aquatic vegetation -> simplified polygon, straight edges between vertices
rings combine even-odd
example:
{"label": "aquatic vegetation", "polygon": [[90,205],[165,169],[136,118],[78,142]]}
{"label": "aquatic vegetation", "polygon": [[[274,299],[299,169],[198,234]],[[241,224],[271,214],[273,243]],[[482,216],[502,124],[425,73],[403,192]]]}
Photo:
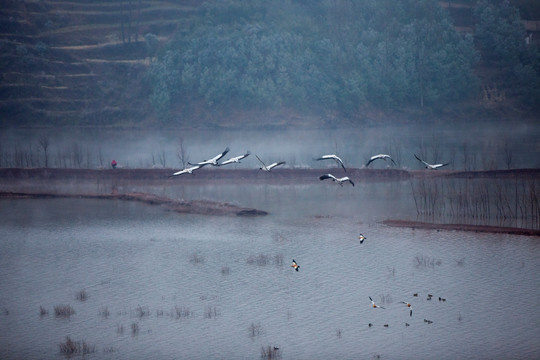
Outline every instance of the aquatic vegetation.
{"label": "aquatic vegetation", "polygon": [[273,256],[265,254],[251,255],[246,259],[247,264],[252,265],[262,266],[271,265],[282,266],[283,264],[283,254],[279,253],[274,255]]}
{"label": "aquatic vegetation", "polygon": [[135,322],[131,324],[131,332],[132,336],[138,335],[139,331],[140,331],[140,327],[139,327],[138,323]]}
{"label": "aquatic vegetation", "polygon": [[101,307],[99,311],[99,315],[106,319],[110,316],[110,313],[107,307],[105,306],[106,307]]}
{"label": "aquatic vegetation", "polygon": [[193,314],[193,310],[192,312],[189,308],[182,306],[175,306],[174,312],[176,320],[177,319],[189,317],[191,317]]}
{"label": "aquatic vegetation", "polygon": [[269,346],[264,347],[264,345],[261,349],[261,359],[265,359],[269,360],[274,359],[281,359],[282,357],[282,352],[280,348],[275,346],[267,345]]}
{"label": "aquatic vegetation", "polygon": [[76,293],[76,300],[83,302],[87,300],[88,296],[87,292],[84,289]]}
{"label": "aquatic vegetation", "polygon": [[95,346],[88,344],[84,341],[77,342],[72,340],[68,335],[65,342],[59,344],[60,353],[65,354],[63,355],[69,356],[79,354],[83,355],[93,353],[95,352]]}
{"label": "aquatic vegetation", "polygon": [[262,328],[260,324],[260,323],[257,324],[253,323],[252,322],[249,328],[249,335],[252,339],[253,338],[262,334]]}
{"label": "aquatic vegetation", "polygon": [[49,313],[47,309],[46,309],[42,306],[40,306],[39,313],[41,317],[46,316],[44,315],[48,315],[48,313]]}
{"label": "aquatic vegetation", "polygon": [[208,319],[216,318],[216,317],[220,315],[220,313],[216,306],[207,306],[205,309],[204,313],[204,317]]}
{"label": "aquatic vegetation", "polygon": [[413,260],[415,267],[420,268],[435,268],[433,267],[438,266],[442,265],[442,261],[439,259],[421,254],[417,254]]}
{"label": "aquatic vegetation", "polygon": [[69,305],[58,305],[54,307],[55,316],[58,317],[69,317],[75,313],[74,309]]}

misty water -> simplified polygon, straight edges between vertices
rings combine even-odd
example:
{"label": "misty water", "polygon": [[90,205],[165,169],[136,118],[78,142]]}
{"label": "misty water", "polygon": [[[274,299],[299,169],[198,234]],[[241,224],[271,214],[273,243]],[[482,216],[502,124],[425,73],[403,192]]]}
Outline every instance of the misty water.
{"label": "misty water", "polygon": [[[0,200],[0,359],[63,359],[59,346],[68,336],[74,341],[88,343],[94,351],[85,358],[113,359],[180,358],[211,359],[260,358],[262,347],[277,347],[283,359],[374,358],[536,358],[540,356],[538,299],[540,295],[540,244],[537,237],[465,232],[391,228],[379,223],[387,218],[414,219],[416,214],[409,181],[370,182],[357,179],[355,188],[327,182],[272,184],[267,182],[198,184],[178,178],[147,184],[122,182],[119,191],[142,191],[178,199],[205,199],[221,201],[268,211],[270,215],[252,218],[176,214],[157,206],[112,200],[64,199]],[[364,138],[361,131],[271,132],[267,133],[201,132],[182,135],[192,160],[208,159],[229,146],[233,156],[249,149],[270,162],[283,158],[293,167],[334,166],[313,162],[312,157],[337,150],[352,166],[361,167],[368,153],[386,152],[400,136],[389,128],[368,130]],[[502,169],[504,161],[498,155],[505,141],[514,144],[514,165],[522,167],[538,166],[537,128],[524,125],[515,129],[521,138],[503,137],[505,129],[490,129],[497,136],[474,142],[474,135],[462,130],[452,143],[446,136],[436,141],[434,128],[424,133],[402,127],[401,167],[419,168],[409,153],[417,151],[423,138],[426,155],[438,153],[440,162],[453,154],[457,169],[466,139],[472,150],[491,158]],[[175,156],[178,134],[156,133],[150,134],[104,131],[87,138],[81,133],[58,133],[51,144],[51,158],[75,143],[81,143],[94,167],[99,166],[99,155],[130,167],[149,167],[161,152],[168,157],[167,167],[179,167]],[[76,191],[91,189],[110,193],[112,185],[81,181],[60,186]],[[55,316],[54,307],[68,304],[76,312],[68,317]],[[12,132],[10,139],[23,149],[22,133]],[[252,156],[236,167],[258,167]],[[294,258],[301,267],[297,273],[290,265]],[[34,190],[36,185],[20,183],[20,188]],[[413,316],[400,300],[412,303]],[[386,309],[372,308],[369,297]],[[2,189],[15,190],[16,184],[2,184]],[[516,157],[518,150],[537,157]],[[357,237],[361,232],[368,238],[361,245]],[[481,168],[483,162],[479,154],[475,163]],[[87,300],[77,299],[83,290]]]}

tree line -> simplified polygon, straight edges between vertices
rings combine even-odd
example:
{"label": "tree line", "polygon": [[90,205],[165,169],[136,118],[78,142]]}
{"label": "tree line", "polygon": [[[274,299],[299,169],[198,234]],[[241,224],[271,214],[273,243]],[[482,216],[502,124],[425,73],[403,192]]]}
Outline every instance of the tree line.
{"label": "tree line", "polygon": [[174,40],[167,44],[149,70],[148,78],[152,88],[150,99],[161,118],[166,119],[172,104],[204,103],[209,108],[271,109],[290,108],[299,110],[334,111],[346,115],[354,113],[367,104],[388,109],[404,107],[435,108],[443,104],[450,104],[477,97],[480,92],[480,82],[475,73],[476,66],[493,62],[505,69],[499,76],[506,79],[511,78],[515,93],[532,106],[538,103],[540,71],[538,49],[534,44],[525,45],[525,34],[517,9],[505,2],[479,1],[473,9],[476,23],[474,36],[457,32],[447,11],[431,0],[324,0],[318,1],[296,0],[227,0],[208,2],[197,11]]}

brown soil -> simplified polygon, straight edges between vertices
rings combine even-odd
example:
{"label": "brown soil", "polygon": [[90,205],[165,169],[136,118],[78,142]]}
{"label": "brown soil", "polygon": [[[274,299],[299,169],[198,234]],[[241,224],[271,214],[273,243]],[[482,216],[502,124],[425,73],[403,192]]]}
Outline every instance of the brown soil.
{"label": "brown soil", "polygon": [[382,222],[385,225],[395,227],[405,227],[415,229],[424,229],[454,231],[482,232],[487,233],[500,233],[516,235],[540,236],[540,230],[525,229],[519,228],[492,226],[480,225],[460,224],[439,224],[416,221],[396,220],[386,220]]}
{"label": "brown soil", "polygon": [[99,199],[117,200],[138,201],[148,204],[163,206],[165,209],[179,213],[183,213],[207,215],[225,215],[248,216],[256,216],[267,215],[268,213],[264,211],[250,208],[245,208],[230,204],[203,200],[192,200],[188,201],[176,200],[164,197],[160,197],[155,195],[142,193],[112,194],[69,194],[47,193],[24,193],[0,192],[0,199],[4,198],[14,199],[37,198],[76,198]]}

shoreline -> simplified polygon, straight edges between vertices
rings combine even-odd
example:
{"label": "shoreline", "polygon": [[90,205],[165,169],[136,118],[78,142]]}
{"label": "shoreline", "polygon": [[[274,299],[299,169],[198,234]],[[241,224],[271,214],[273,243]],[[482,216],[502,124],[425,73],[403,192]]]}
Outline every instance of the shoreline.
{"label": "shoreline", "polygon": [[[157,169],[128,168],[110,169],[44,168],[0,168],[0,179],[11,180],[124,180],[158,180],[181,183],[208,181],[244,180],[248,181],[255,180],[268,182],[287,183],[302,181],[312,181],[317,182],[320,175],[331,172],[342,174],[343,170],[339,168],[280,168],[272,170],[271,174],[264,173],[258,169],[211,168],[198,170],[194,173],[171,177],[178,169],[163,168]],[[540,179],[540,169],[528,168],[519,169],[468,171],[456,170],[415,170],[392,168],[383,169],[363,168],[348,168],[346,174],[356,180],[389,181],[399,181],[413,179],[448,178],[467,179],[510,179],[517,178]]]}
{"label": "shoreline", "polygon": [[523,228],[508,227],[485,225],[478,225],[449,223],[441,224],[416,221],[400,220],[391,219],[380,222],[384,225],[392,227],[411,228],[414,230],[416,229],[444,231],[458,231],[475,232],[492,233],[516,235],[534,236],[539,237],[540,235],[540,230],[527,229]]}
{"label": "shoreline", "polygon": [[112,200],[137,201],[151,205],[158,205],[163,207],[167,210],[183,214],[214,215],[219,216],[245,216],[249,217],[258,216],[263,216],[269,214],[265,211],[252,208],[242,207],[227,203],[204,200],[177,200],[145,193],[105,194],[77,194],[55,193],[37,193],[15,192],[0,192],[0,200],[5,199],[36,199],[59,198],[86,199],[101,199]]}

